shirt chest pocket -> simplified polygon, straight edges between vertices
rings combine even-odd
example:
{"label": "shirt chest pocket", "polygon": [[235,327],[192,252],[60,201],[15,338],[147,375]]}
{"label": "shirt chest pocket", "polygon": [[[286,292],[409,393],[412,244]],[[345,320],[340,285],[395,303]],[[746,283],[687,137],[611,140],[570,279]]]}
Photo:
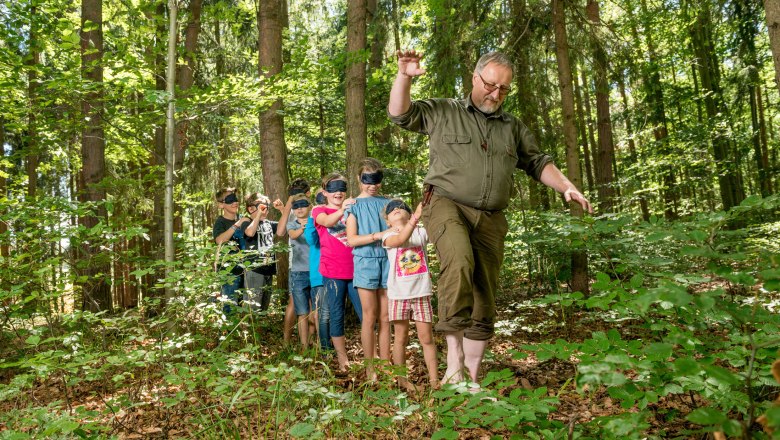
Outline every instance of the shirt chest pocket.
{"label": "shirt chest pocket", "polygon": [[469,153],[469,148],[471,148],[471,136],[467,134],[451,133],[444,133],[441,138],[440,150],[436,152],[436,159],[448,167],[457,166],[467,162]]}

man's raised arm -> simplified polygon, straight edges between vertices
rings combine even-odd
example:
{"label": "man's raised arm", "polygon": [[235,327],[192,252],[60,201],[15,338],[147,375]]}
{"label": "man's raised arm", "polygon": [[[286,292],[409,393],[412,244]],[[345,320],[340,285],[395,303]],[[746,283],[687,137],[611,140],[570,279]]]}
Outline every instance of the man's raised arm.
{"label": "man's raised arm", "polygon": [[398,116],[407,112],[411,105],[411,98],[410,94],[412,78],[426,73],[424,69],[420,69],[419,65],[422,55],[414,50],[407,50],[405,51],[397,51],[396,53],[398,60],[398,72],[391,89],[388,107],[388,113],[392,116]]}

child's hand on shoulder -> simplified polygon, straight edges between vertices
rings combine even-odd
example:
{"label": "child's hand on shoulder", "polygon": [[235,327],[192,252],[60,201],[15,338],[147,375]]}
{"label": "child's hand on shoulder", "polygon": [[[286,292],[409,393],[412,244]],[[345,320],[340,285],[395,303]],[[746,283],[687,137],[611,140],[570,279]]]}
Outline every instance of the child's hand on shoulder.
{"label": "child's hand on shoulder", "polygon": [[343,203],[344,208],[347,208],[355,204],[356,203],[356,199],[354,198],[347,198]]}
{"label": "child's hand on shoulder", "polygon": [[423,206],[422,203],[419,203],[416,208],[414,214],[418,219],[421,217],[422,213]]}

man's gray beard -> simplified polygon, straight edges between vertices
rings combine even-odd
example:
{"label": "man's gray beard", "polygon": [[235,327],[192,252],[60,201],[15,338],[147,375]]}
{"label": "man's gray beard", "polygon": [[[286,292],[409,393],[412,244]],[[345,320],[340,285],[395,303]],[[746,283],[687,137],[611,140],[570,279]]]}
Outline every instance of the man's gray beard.
{"label": "man's gray beard", "polygon": [[[483,102],[476,107],[483,113],[486,114],[492,114],[496,112],[498,110],[499,106],[497,102],[488,100],[483,100]],[[491,104],[495,106],[494,108],[490,109],[486,108],[486,104]]]}

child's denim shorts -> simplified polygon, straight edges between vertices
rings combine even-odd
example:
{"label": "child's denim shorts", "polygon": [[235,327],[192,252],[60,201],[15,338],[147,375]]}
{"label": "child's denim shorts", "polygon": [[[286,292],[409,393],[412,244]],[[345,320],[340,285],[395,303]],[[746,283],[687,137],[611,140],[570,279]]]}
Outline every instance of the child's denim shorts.
{"label": "child's denim shorts", "polygon": [[369,257],[353,256],[354,266],[354,270],[353,283],[355,288],[372,289],[386,289],[389,269],[389,261],[387,257]]}
{"label": "child's denim shorts", "polygon": [[313,290],[311,289],[308,271],[291,271],[289,278],[289,288],[293,298],[293,302],[296,316],[305,315],[310,313],[311,310],[310,301],[312,305],[316,299],[312,296]]}

